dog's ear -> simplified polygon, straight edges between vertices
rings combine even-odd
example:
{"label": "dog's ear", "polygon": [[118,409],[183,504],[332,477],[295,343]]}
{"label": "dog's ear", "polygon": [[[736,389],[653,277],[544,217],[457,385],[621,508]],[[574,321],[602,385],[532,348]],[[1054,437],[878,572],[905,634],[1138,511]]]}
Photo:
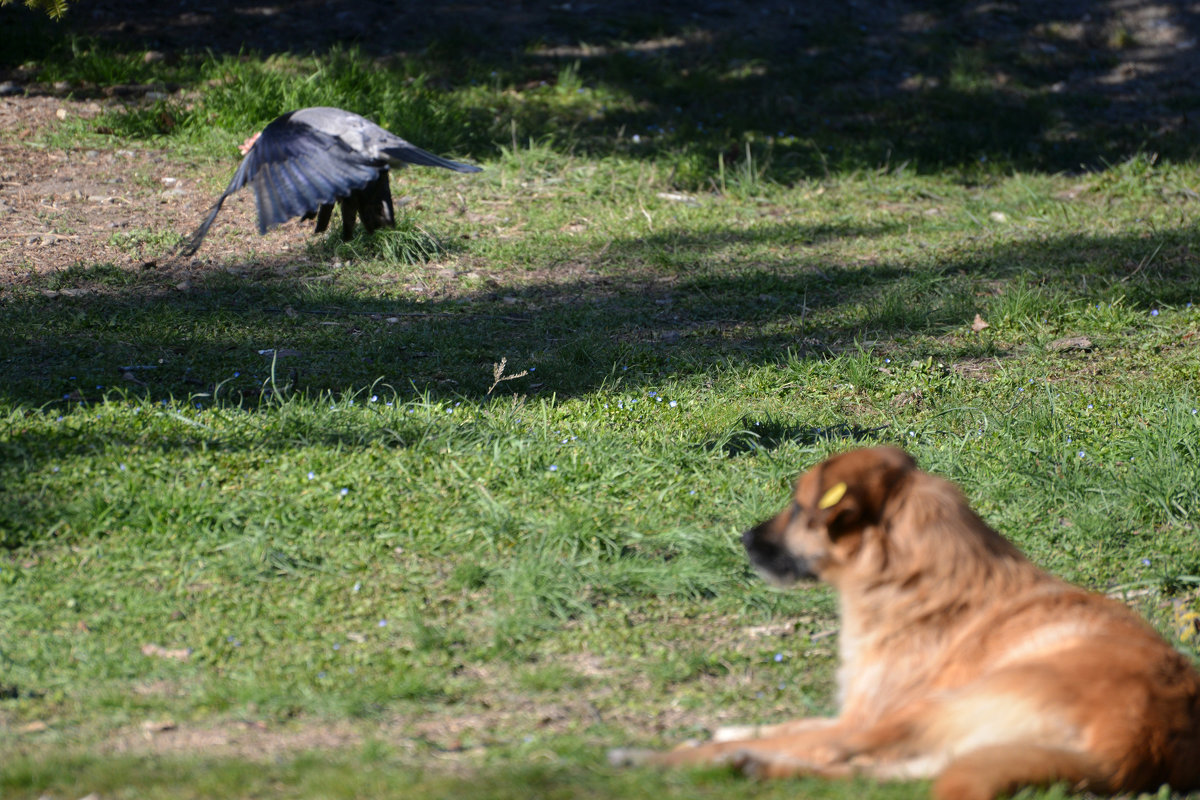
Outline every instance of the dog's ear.
{"label": "dog's ear", "polygon": [[896,448],[881,447],[854,451],[838,456],[826,462],[821,472],[820,491],[815,503],[815,513],[822,517],[830,536],[835,538],[844,533],[879,521],[888,502],[909,473],[916,469],[915,461],[905,452]]}

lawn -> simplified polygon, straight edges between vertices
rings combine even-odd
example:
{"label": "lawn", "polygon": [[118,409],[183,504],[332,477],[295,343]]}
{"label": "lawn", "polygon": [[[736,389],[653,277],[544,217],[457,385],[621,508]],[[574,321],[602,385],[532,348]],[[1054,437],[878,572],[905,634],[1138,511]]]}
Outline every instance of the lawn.
{"label": "lawn", "polygon": [[[961,43],[952,12],[924,32],[886,37],[831,12],[797,31],[809,48],[791,60],[721,34],[730,21],[636,17],[623,28],[570,17],[563,43],[531,34],[517,52],[453,28],[420,48],[386,53],[340,44],[313,51],[181,50],[175,58],[145,58],[146,46],[76,35],[7,7],[5,74],[24,75],[19,119],[0,129],[0,201],[0,344],[0,795],[7,797],[680,797],[925,797],[926,785],[754,783],[712,769],[671,774],[608,768],[604,750],[617,745],[667,747],[725,724],[831,712],[838,625],[833,595],[819,586],[778,593],[753,576],[739,547],[739,531],[779,509],[794,476],[830,453],[890,442],[961,485],[979,513],[1051,572],[1132,603],[1184,652],[1200,657],[1200,536],[1200,293],[1197,150],[1182,130],[1147,124],[1107,94],[1049,89],[1076,44],[1044,19],[1021,20],[1025,37]],[[246,196],[229,205],[195,259],[170,256],[237,167],[237,144],[283,110],[324,103],[364,113],[428,150],[484,166],[476,176],[413,168],[393,177],[399,228],[345,243],[294,222],[260,240]],[[124,203],[20,195],[18,175],[112,157]],[[1153,113],[1194,110],[1198,97],[1167,81]],[[879,89],[875,49],[920,69]],[[1100,61],[1133,56],[1114,27]],[[105,86],[159,87],[108,100]]]}

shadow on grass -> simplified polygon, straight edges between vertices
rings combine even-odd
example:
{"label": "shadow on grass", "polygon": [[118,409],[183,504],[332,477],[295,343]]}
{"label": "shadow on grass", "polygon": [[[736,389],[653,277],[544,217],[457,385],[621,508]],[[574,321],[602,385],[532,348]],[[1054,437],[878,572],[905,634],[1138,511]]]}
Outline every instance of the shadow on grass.
{"label": "shadow on grass", "polygon": [[[974,314],[1020,318],[1058,315],[1084,298],[1119,300],[1128,308],[1186,304],[1200,296],[1200,286],[1188,254],[1200,244],[1192,228],[1158,231],[1152,243],[1137,235],[1112,237],[1062,236],[998,246],[968,256],[915,266],[879,259],[838,263],[804,245],[832,231],[780,223],[746,231],[671,232],[614,242],[602,251],[556,251],[554,264],[534,265],[538,279],[514,285],[506,272],[484,287],[418,298],[365,296],[351,278],[343,285],[333,275],[278,270],[271,264],[248,265],[246,275],[223,271],[194,276],[187,292],[174,288],[177,277],[138,276],[130,286],[124,271],[105,284],[107,273],[83,272],[51,278],[54,289],[14,291],[0,310],[0,397],[7,403],[36,407],[96,400],[115,388],[155,400],[196,396],[254,403],[262,388],[311,393],[394,390],[402,400],[424,392],[436,397],[483,397],[494,381],[493,365],[506,356],[509,375],[531,369],[529,376],[501,383],[494,394],[552,394],[565,398],[606,387],[623,392],[681,376],[713,373],[730,365],[771,364],[790,358],[825,358],[862,351],[947,362],[1002,353],[1002,339],[964,336]],[[1143,269],[1145,251],[1158,247],[1155,262]],[[731,264],[728,251],[742,250]]]}
{"label": "shadow on grass", "polygon": [[735,456],[760,450],[773,450],[791,442],[803,446],[823,442],[839,441],[847,445],[869,446],[878,443],[887,426],[868,428],[846,423],[824,426],[800,426],[774,419],[757,419],[745,416],[726,438],[706,443],[706,447],[720,450],[728,456]]}
{"label": "shadow on grass", "polygon": [[[239,53],[249,44],[263,55],[333,53],[311,91],[337,83],[337,104],[374,115],[417,82],[423,89],[404,103],[434,102],[437,125],[413,119],[404,133],[435,150],[463,148],[477,157],[519,138],[548,139],[555,147],[597,155],[617,152],[671,163],[679,185],[696,186],[718,181],[721,165],[743,164],[743,179],[791,179],[907,161],[921,169],[993,170],[1011,168],[1058,171],[1122,160],[1141,147],[1180,160],[1196,156],[1196,144],[1186,122],[1200,104],[1197,89],[1200,15],[1185,2],[1098,4],[1069,0],[1032,4],[882,2],[796,4],[782,0],[750,2],[563,4],[546,0],[515,5],[398,3],[368,0],[291,3],[267,13],[221,0],[187,11],[162,3],[106,4],[81,0],[60,28],[12,7],[0,12],[13,20],[0,67],[25,84],[38,73],[16,69],[22,62],[42,60],[46,77],[63,79],[76,94],[104,94],[123,83],[169,82],[200,89],[211,76],[171,60],[176,54]],[[361,61],[385,56],[386,85],[366,85]],[[331,98],[306,94],[302,75],[291,102]],[[265,92],[238,102],[276,104],[284,100]],[[267,120],[286,109],[265,106],[255,112]],[[146,49],[168,54],[163,60],[142,61]],[[129,135],[169,132],[165,130],[130,128]],[[176,119],[155,109],[147,119]],[[343,58],[349,45],[363,57]]]}

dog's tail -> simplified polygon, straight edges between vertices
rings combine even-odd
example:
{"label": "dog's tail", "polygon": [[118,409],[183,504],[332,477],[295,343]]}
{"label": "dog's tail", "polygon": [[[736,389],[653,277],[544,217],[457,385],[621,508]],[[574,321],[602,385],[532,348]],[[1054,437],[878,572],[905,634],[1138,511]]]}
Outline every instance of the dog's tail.
{"label": "dog's tail", "polygon": [[1093,756],[1069,750],[1028,744],[1013,743],[980,748],[966,753],[950,762],[935,781],[932,794],[935,800],[992,800],[1000,795],[1012,794],[1026,786],[1046,786],[1058,783],[1069,783],[1074,791],[1087,790],[1102,794],[1111,793],[1111,776],[1098,764]]}

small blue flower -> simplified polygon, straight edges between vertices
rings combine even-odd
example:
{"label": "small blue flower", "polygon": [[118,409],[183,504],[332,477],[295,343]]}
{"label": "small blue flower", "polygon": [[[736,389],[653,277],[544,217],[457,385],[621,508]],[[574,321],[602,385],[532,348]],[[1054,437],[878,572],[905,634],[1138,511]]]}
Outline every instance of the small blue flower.
{"label": "small blue flower", "polygon": [[344,488],[340,489],[340,496],[345,496],[348,494],[349,490],[348,488]]}
{"label": "small blue flower", "polygon": [[1079,451],[1078,452],[1078,457],[1082,459],[1086,457],[1085,451],[1081,450]]}
{"label": "small blue flower", "polygon": [[1159,315],[1159,310],[1157,309],[1152,309],[1149,314],[1153,317],[1155,317]]}
{"label": "small blue flower", "polygon": [[57,473],[61,471],[59,466],[55,466],[51,469],[53,473]]}
{"label": "small blue flower", "polygon": [[778,663],[783,661],[784,657],[782,653],[776,653],[774,656],[774,660],[777,664]]}
{"label": "small blue flower", "polygon": [[123,463],[120,463],[118,469],[123,472],[127,470],[127,465]]}
{"label": "small blue flower", "polygon": [[678,403],[674,400],[673,400],[669,402],[669,406],[673,408],[673,407],[677,407]]}
{"label": "small blue flower", "polygon": [[378,623],[378,627],[386,627],[388,623],[386,619],[381,619]]}
{"label": "small blue flower", "polygon": [[336,651],[340,650],[341,645],[340,643],[337,643],[333,644],[332,649]]}
{"label": "small blue flower", "polygon": [[317,676],[320,679],[324,679],[326,676],[326,672],[324,671],[320,671]]}
{"label": "small blue flower", "polygon": [[370,398],[369,402],[374,403],[378,401],[378,399],[377,395],[372,395]]}
{"label": "small blue flower", "polygon": [[558,466],[553,464],[548,467],[550,472],[555,472],[558,470]]}
{"label": "small blue flower", "polygon": [[1144,566],[1150,566],[1152,561],[1148,558],[1143,558],[1140,563]]}
{"label": "small blue flower", "polygon": [[315,479],[315,472],[311,471],[306,474],[309,481]]}

